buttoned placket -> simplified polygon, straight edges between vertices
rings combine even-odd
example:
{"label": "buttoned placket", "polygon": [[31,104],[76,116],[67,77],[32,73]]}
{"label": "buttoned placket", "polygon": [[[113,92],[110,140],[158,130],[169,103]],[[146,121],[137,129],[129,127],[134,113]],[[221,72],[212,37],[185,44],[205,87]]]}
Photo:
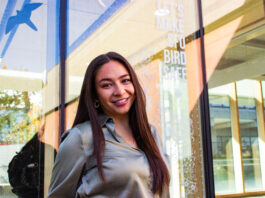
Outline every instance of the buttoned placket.
{"label": "buttoned placket", "polygon": [[112,135],[117,142],[125,144],[131,148],[139,152],[143,153],[143,151],[141,149],[133,147],[133,146],[124,141],[124,140],[115,130],[115,124],[113,120],[114,119],[108,119],[104,125],[106,127],[107,131],[108,132]]}
{"label": "buttoned placket", "polygon": [[[136,148],[134,147],[129,144],[123,140],[123,139],[115,130],[115,124],[113,119],[109,117],[103,121],[105,122],[103,124],[102,122],[102,127],[105,133],[110,133],[111,135],[117,142],[125,144],[130,148],[137,152],[141,153],[147,160],[145,153],[141,150],[142,149]],[[151,193],[152,180],[152,176],[150,173],[150,176],[148,180],[148,186],[150,186],[149,190]]]}

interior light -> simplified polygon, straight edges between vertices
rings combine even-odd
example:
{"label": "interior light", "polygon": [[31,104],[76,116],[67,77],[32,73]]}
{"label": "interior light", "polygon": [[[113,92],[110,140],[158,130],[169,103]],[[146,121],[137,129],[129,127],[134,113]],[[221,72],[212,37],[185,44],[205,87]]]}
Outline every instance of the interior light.
{"label": "interior light", "polygon": [[159,9],[155,11],[155,15],[158,16],[165,16],[170,14],[168,13],[170,13],[168,9]]}

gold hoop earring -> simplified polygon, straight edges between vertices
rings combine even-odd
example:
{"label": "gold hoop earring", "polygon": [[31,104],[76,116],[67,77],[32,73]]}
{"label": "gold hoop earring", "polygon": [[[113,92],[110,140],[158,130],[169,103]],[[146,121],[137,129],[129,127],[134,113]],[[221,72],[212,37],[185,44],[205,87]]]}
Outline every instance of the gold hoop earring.
{"label": "gold hoop earring", "polygon": [[95,101],[94,106],[96,109],[99,108],[100,104],[98,101]]}

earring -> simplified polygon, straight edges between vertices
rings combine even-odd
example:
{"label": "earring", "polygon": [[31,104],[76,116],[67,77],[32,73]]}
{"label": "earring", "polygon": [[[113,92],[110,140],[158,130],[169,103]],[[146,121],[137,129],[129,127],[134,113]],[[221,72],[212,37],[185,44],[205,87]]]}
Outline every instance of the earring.
{"label": "earring", "polygon": [[100,104],[98,101],[95,101],[94,106],[95,108],[99,108]]}

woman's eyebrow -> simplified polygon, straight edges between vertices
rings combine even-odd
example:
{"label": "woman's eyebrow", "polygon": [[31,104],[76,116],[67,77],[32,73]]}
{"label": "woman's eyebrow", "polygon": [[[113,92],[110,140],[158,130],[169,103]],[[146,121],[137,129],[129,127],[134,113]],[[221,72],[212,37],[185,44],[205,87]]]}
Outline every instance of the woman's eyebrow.
{"label": "woman's eyebrow", "polygon": [[129,74],[125,74],[123,75],[122,75],[119,77],[120,79],[125,77],[129,76]]}
{"label": "woman's eyebrow", "polygon": [[[112,81],[112,79],[110,78],[101,78],[103,79],[99,80],[98,84],[99,83],[106,81]],[[129,76],[129,74],[126,74],[122,75],[119,77],[117,78],[121,79],[125,77]]]}
{"label": "woman's eyebrow", "polygon": [[109,78],[105,78],[101,79],[98,83],[100,83],[106,81],[111,81],[111,79]]}

